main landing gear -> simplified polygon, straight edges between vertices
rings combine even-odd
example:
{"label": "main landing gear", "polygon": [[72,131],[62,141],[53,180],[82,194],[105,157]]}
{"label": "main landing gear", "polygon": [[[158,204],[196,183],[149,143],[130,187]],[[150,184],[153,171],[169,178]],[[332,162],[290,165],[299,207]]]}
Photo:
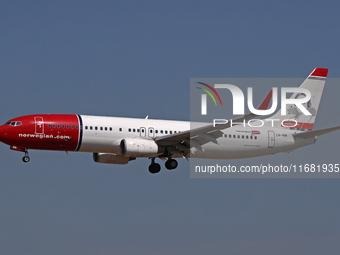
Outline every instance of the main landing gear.
{"label": "main landing gear", "polygon": [[165,167],[169,170],[173,170],[173,169],[177,168],[178,164],[178,162],[174,159],[169,158],[165,163]]}
{"label": "main landing gear", "polygon": [[[161,169],[161,168],[160,164],[156,163],[155,162],[155,158],[152,158],[151,161],[151,163],[149,167],[149,172],[153,174],[158,173]],[[171,170],[177,168],[178,164],[178,163],[175,159],[169,158],[165,163],[165,167],[169,170]]]}
{"label": "main landing gear", "polygon": [[151,163],[149,167],[149,172],[153,174],[158,173],[161,169],[161,168],[160,164],[156,163],[155,162],[155,158],[152,158],[151,161]]}
{"label": "main landing gear", "polygon": [[28,163],[30,160],[30,158],[27,151],[25,151],[25,155],[22,159],[24,163]]}

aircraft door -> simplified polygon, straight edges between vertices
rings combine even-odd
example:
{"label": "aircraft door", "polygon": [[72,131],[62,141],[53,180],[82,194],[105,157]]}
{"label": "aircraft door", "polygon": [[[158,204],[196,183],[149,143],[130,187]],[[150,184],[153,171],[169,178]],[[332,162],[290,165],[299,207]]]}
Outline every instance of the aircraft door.
{"label": "aircraft door", "polygon": [[141,127],[140,130],[140,135],[141,137],[145,137],[146,135],[146,128],[145,127]]}
{"label": "aircraft door", "polygon": [[148,136],[150,137],[154,137],[155,136],[154,132],[155,132],[153,127],[149,127],[151,128],[148,128]]}
{"label": "aircraft door", "polygon": [[35,121],[35,134],[44,134],[44,125],[43,118],[41,117],[34,117]]}
{"label": "aircraft door", "polygon": [[275,144],[275,135],[274,131],[268,131],[268,148],[274,148]]}

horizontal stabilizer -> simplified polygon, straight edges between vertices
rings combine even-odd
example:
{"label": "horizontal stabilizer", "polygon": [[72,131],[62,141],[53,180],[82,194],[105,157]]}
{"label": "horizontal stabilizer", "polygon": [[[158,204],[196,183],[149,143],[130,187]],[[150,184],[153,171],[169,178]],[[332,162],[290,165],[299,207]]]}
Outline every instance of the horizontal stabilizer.
{"label": "horizontal stabilizer", "polygon": [[319,136],[335,131],[340,129],[340,126],[336,127],[335,127],[323,129],[319,130],[303,132],[304,133],[298,133],[293,135],[294,137],[305,138]]}

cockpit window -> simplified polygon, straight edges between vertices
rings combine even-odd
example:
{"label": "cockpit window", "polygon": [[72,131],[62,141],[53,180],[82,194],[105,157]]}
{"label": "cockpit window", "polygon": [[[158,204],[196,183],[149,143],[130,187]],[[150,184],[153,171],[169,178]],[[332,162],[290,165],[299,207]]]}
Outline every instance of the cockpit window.
{"label": "cockpit window", "polygon": [[22,124],[23,123],[19,121],[17,122],[6,122],[4,125],[18,126]]}

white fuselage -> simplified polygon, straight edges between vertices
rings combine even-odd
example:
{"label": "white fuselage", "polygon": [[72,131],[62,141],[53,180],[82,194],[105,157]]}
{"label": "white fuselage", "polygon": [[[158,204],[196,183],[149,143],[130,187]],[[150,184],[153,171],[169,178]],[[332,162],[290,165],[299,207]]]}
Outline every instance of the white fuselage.
{"label": "white fuselage", "polygon": [[[223,159],[233,159],[254,157],[290,151],[315,143],[315,137],[307,138],[296,138],[292,135],[297,131],[286,128],[281,128],[263,127],[259,128],[245,127],[238,125],[222,130],[223,136],[217,139],[218,144],[211,142],[202,145],[202,150],[193,147],[191,150],[191,157],[200,158]],[[180,121],[130,118],[109,117],[105,117],[81,115],[83,122],[83,138],[79,151],[84,152],[95,152],[120,154],[120,143],[122,139],[131,138],[153,139],[159,137],[190,130],[190,122],[186,121]],[[207,125],[207,123],[202,123],[202,126]],[[179,154],[173,157],[179,157]]]}

